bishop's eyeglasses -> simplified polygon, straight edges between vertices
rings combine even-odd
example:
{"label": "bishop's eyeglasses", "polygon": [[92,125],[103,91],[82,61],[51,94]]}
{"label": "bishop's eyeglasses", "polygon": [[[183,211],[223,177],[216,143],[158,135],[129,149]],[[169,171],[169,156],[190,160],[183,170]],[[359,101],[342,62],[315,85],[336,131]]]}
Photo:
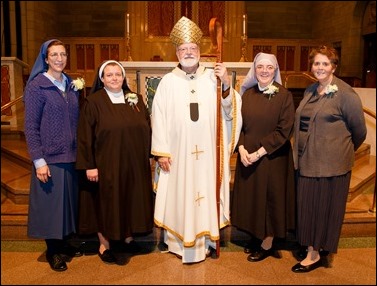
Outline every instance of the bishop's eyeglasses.
{"label": "bishop's eyeglasses", "polygon": [[198,47],[186,47],[184,48],[178,48],[178,52],[182,54],[189,52],[192,53],[197,53],[198,51]]}

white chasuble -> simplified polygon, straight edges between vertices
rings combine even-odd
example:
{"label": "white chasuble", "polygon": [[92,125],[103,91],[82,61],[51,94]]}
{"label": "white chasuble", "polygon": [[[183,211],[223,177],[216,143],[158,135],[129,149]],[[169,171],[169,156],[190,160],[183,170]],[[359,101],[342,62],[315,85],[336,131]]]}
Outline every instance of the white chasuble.
{"label": "white chasuble", "polygon": [[[159,83],[152,105],[152,154],[156,156],[163,156],[170,157],[172,161],[169,173],[159,170],[154,219],[157,225],[167,230],[168,234],[165,238],[171,252],[177,253],[183,257],[183,262],[197,262],[205,259],[205,252],[210,244],[215,249],[215,242],[220,238],[219,229],[229,224],[229,206],[230,158],[238,139],[242,123],[241,114],[241,96],[231,88],[230,96],[221,100],[222,107],[222,134],[220,147],[222,156],[221,166],[220,215],[220,226],[218,221],[216,197],[216,107],[217,103],[216,88],[216,79],[213,70],[200,66],[195,74],[188,75],[177,67],[172,72],[165,75]],[[191,114],[197,105],[197,116]]]}

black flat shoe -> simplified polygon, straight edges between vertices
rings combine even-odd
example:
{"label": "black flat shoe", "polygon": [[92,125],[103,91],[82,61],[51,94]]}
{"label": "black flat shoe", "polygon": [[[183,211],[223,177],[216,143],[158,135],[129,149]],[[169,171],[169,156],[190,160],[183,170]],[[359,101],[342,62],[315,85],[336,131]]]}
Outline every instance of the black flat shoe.
{"label": "black flat shoe", "polygon": [[320,249],[319,254],[321,257],[325,257],[329,256],[330,252],[329,251],[321,250]]}
{"label": "black flat shoe", "polygon": [[217,254],[216,249],[212,248],[214,247],[209,246],[209,247],[206,254],[206,258],[209,258],[210,257],[214,259],[217,258]]}
{"label": "black flat shoe", "polygon": [[281,258],[278,252],[272,248],[268,249],[270,250],[264,250],[261,246],[258,250],[252,251],[248,257],[247,258],[248,261],[252,262],[256,262],[261,261],[270,256],[272,256],[276,258]]}
{"label": "black flat shoe", "polygon": [[251,238],[244,247],[244,253],[250,254],[250,253],[259,249],[261,244],[261,241],[255,238]]}
{"label": "black flat shoe", "polygon": [[81,251],[81,249],[77,247],[69,245],[65,245],[67,246],[64,246],[61,252],[61,254],[63,254],[72,257],[79,257],[83,256],[83,251]]}
{"label": "black flat shoe", "polygon": [[[300,247],[300,249],[296,252],[296,256],[295,256],[298,261],[301,261],[305,259],[307,255],[307,247]],[[329,255],[329,251],[321,250],[319,250],[319,253],[320,257],[327,257]]]}
{"label": "black flat shoe", "polygon": [[140,245],[134,240],[132,240],[132,241],[128,243],[124,242],[121,245],[121,251],[124,252],[128,253],[135,254],[142,252],[142,249]]}
{"label": "black flat shoe", "polygon": [[291,270],[296,273],[306,273],[311,271],[314,270],[319,267],[324,266],[321,260],[321,259],[316,262],[312,264],[305,266],[301,265],[301,263],[297,263],[297,264],[293,266]]}
{"label": "black flat shoe", "polygon": [[307,254],[307,247],[300,247],[298,251],[296,253],[296,259],[299,261],[301,261],[306,258]]}
{"label": "black flat shoe", "polygon": [[244,248],[244,253],[250,254],[254,249],[255,251],[255,246],[250,243],[247,243],[245,247]]}
{"label": "black flat shoe", "polygon": [[112,252],[110,251],[112,250],[107,249],[101,254],[99,251],[98,254],[102,261],[108,264],[115,264],[117,260],[116,259],[116,258]]}
{"label": "black flat shoe", "polygon": [[60,272],[67,270],[67,266],[66,263],[59,254],[51,254],[53,255],[46,254],[46,258],[52,270]]}

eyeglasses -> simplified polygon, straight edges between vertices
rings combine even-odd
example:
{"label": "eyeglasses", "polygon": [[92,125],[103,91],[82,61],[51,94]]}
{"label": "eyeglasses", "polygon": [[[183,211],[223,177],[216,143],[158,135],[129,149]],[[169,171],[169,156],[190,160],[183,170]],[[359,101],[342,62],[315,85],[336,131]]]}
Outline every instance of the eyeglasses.
{"label": "eyeglasses", "polygon": [[198,47],[187,47],[183,48],[178,48],[178,52],[182,54],[187,53],[189,51],[190,53],[194,53],[198,52]]}
{"label": "eyeglasses", "polygon": [[58,58],[59,55],[61,58],[67,58],[68,54],[66,53],[61,52],[63,53],[58,54],[60,53],[55,53],[49,54],[50,57],[54,59]]}

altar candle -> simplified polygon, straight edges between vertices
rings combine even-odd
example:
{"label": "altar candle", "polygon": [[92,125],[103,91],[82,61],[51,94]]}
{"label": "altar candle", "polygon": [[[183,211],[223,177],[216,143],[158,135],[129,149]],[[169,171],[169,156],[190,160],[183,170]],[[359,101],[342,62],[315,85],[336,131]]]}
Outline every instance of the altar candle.
{"label": "altar candle", "polygon": [[244,13],[243,18],[243,35],[246,35],[246,16]]}
{"label": "altar candle", "polygon": [[129,15],[127,12],[127,18],[126,29],[128,35],[129,33]]}

